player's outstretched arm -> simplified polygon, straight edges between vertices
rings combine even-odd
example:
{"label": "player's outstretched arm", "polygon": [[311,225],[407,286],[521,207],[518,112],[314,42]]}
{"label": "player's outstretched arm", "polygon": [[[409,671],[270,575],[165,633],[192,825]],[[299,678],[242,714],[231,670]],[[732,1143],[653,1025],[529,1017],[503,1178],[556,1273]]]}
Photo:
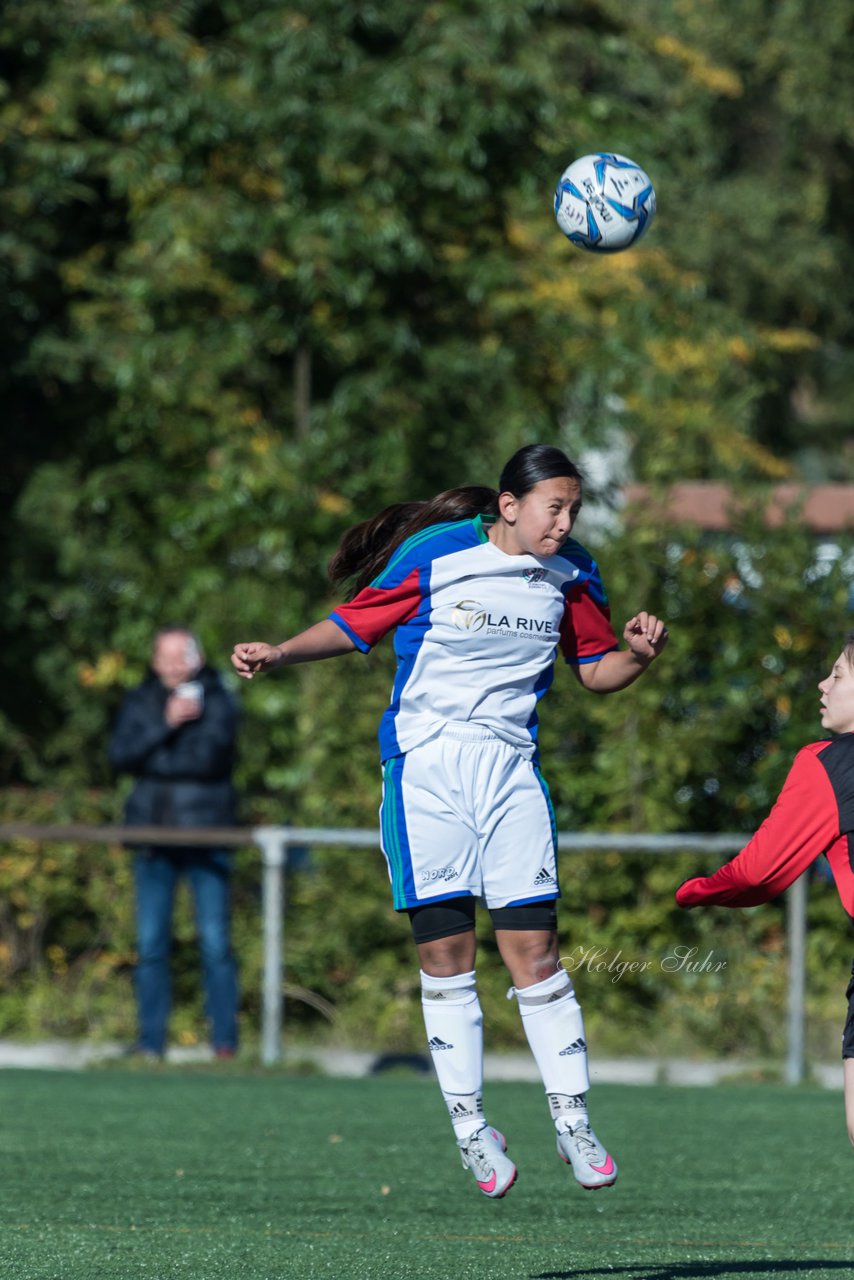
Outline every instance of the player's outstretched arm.
{"label": "player's outstretched arm", "polygon": [[343,655],[355,651],[357,647],[347,634],[333,621],[325,619],[277,646],[262,642],[242,642],[235,645],[231,658],[232,665],[241,677],[251,679],[257,674],[274,670],[278,667]]}
{"label": "player's outstretched arm", "polygon": [[580,664],[574,669],[581,684],[592,691],[606,693],[618,691],[632,684],[660,654],[668,642],[669,634],[662,620],[648,611],[640,611],[626,623],[622,636],[628,648],[607,653],[598,661]]}
{"label": "player's outstretched arm", "polygon": [[[712,875],[691,877],[676,890],[676,901],[683,907],[718,905],[730,907],[750,907],[769,901],[781,894],[822,854],[827,852],[841,835],[839,803],[828,773],[810,748],[804,748],[796,756],[785,783],[769,815],[741,852]],[[851,910],[851,903],[839,888],[847,912]]]}

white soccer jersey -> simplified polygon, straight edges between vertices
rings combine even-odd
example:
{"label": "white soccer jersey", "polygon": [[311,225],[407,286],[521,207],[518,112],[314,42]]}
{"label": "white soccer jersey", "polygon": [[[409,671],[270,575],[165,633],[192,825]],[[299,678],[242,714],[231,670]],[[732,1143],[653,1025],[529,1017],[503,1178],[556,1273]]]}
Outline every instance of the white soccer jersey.
{"label": "white soccer jersey", "polygon": [[584,548],[570,539],[552,558],[506,554],[488,540],[483,517],[432,526],[405,540],[373,583],[329,615],[364,653],[394,628],[398,664],[390,704],[380,725],[381,759],[387,760],[429,740],[449,722],[481,724],[529,758],[536,757],[538,702],[551,685],[558,646],[569,663],[594,662],[617,646],[606,597],[596,565]]}

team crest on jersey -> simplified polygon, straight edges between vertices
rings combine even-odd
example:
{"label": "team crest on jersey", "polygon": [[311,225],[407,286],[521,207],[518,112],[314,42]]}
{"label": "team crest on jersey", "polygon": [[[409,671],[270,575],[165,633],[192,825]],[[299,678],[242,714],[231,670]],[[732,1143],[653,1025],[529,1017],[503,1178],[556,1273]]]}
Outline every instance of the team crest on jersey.
{"label": "team crest on jersey", "polygon": [[456,629],[468,632],[476,632],[481,630],[487,621],[487,610],[480,602],[473,600],[462,600],[455,605],[452,614],[452,623]]}
{"label": "team crest on jersey", "polygon": [[546,576],[546,570],[543,568],[529,568],[523,571],[523,576],[526,581],[529,588],[535,588],[540,587],[543,583]]}

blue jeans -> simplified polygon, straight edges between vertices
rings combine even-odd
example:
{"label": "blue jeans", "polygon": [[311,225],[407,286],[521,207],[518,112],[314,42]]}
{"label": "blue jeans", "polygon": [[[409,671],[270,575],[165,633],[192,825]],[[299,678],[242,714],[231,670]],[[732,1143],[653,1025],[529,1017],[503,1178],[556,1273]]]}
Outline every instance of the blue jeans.
{"label": "blue jeans", "polygon": [[170,962],[174,898],[179,878],[186,876],[193,894],[205,989],[205,1011],[211,1023],[214,1050],[234,1050],[237,1045],[238,986],[236,965],[230,942],[230,878],[232,855],[225,850],[153,848],[134,856],[138,961],[135,977],[139,1022],[138,1048],[158,1054],[164,1053],[171,1005]]}

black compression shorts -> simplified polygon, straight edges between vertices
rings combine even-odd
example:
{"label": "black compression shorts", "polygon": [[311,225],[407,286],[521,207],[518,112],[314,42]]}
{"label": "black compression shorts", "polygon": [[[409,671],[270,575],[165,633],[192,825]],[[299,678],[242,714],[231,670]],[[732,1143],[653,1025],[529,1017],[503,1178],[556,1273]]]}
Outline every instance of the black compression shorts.
{"label": "black compression shorts", "polygon": [[848,1001],[848,1011],[842,1039],[842,1059],[854,1058],[854,964],[852,964],[852,974],[846,992],[846,997]]}
{"label": "black compression shorts", "polygon": [[[461,897],[434,904],[426,904],[408,910],[414,938],[417,943],[427,942],[469,931],[474,929],[476,901],[473,897]],[[494,928],[518,931],[551,931],[556,929],[557,915],[555,899],[549,901],[492,909],[490,913]]]}

